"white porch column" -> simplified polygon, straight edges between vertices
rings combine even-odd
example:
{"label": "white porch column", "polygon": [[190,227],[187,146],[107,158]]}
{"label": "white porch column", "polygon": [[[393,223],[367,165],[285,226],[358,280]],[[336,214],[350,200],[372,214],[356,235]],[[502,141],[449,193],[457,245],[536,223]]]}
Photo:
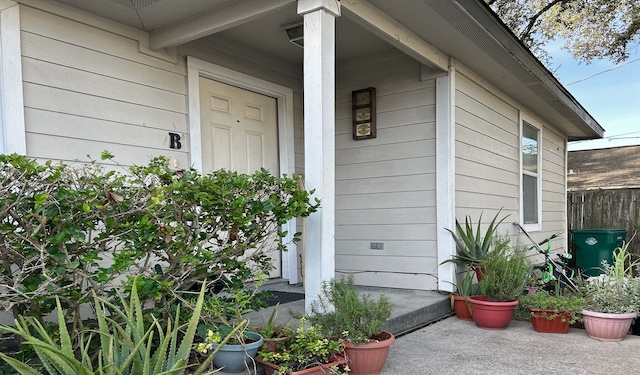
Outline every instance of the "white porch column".
{"label": "white porch column", "polygon": [[[437,239],[438,263],[451,258],[456,252],[455,242],[449,232],[445,228],[455,230],[455,105],[455,70],[452,65],[447,76],[436,79],[436,179]],[[442,290],[453,291],[456,280],[456,266],[453,262],[438,266],[438,288]]]}
{"label": "white porch column", "polygon": [[20,27],[20,20],[19,5],[12,1],[0,1],[0,153],[11,153],[26,154],[26,142],[23,97],[23,90],[21,56]]}
{"label": "white porch column", "polygon": [[335,17],[339,16],[339,3],[334,0],[298,0],[298,14],[304,15],[304,134],[305,156],[305,184],[307,189],[315,189],[314,197],[321,198],[321,208],[307,219],[305,263],[305,307],[308,312],[312,302],[320,294],[322,282],[329,280],[335,275],[335,98]]}

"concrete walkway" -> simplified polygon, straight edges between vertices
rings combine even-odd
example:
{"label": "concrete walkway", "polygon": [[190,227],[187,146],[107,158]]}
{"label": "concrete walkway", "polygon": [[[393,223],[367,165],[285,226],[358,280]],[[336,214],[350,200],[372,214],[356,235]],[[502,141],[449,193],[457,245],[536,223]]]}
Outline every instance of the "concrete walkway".
{"label": "concrete walkway", "polygon": [[640,374],[640,336],[627,335],[622,342],[602,342],[589,338],[584,329],[570,328],[569,334],[544,334],[535,332],[529,322],[514,321],[504,330],[487,330],[477,328],[473,322],[460,320],[455,317],[450,317],[436,323],[399,337],[390,349],[389,356],[382,374],[386,375],[433,374],[443,375],[452,374],[496,374],[522,375],[541,374],[595,375]]}
{"label": "concrete walkway", "polygon": [[[477,328],[472,321],[459,320],[452,314],[448,297],[435,292],[415,291],[381,288],[361,288],[362,292],[375,297],[382,293],[388,296],[393,306],[392,317],[387,324],[387,329],[397,335],[396,342],[391,347],[382,375],[453,374],[459,375],[492,374],[542,374],[595,375],[640,374],[640,336],[628,335],[623,341],[615,343],[602,342],[589,338],[583,329],[571,328],[568,334],[541,334],[534,331],[530,322],[512,321],[506,330],[487,330]],[[283,304],[279,309],[279,321],[284,322],[289,318],[288,309],[304,312],[304,300]],[[281,283],[267,285],[268,289],[298,292],[302,292],[302,288]],[[249,315],[252,325],[260,324],[263,316],[269,317],[269,309]],[[260,368],[257,375],[264,373]]]}

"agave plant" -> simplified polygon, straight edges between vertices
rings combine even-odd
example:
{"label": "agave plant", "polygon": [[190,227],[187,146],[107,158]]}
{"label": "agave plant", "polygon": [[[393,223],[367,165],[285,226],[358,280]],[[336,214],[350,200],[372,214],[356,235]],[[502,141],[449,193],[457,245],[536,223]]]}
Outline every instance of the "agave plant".
{"label": "agave plant", "polygon": [[[74,352],[74,347],[59,300],[57,301],[60,336],[59,342],[49,335],[42,324],[34,318],[19,316],[15,323],[15,327],[3,326],[0,329],[21,336],[24,340],[23,345],[30,345],[36,353],[46,373],[52,375],[145,375],[184,374],[189,367],[188,362],[203,303],[205,291],[204,283],[193,312],[180,341],[179,334],[185,327],[179,325],[180,311],[177,311],[174,322],[169,321],[165,331],[157,319],[153,318],[150,327],[146,329],[141,305],[134,282],[128,303],[120,293],[121,308],[94,295],[94,300],[98,325],[96,330],[85,329],[79,335],[78,353]],[[39,370],[4,354],[0,353],[0,357],[21,374],[26,375],[43,375]],[[191,374],[201,374],[208,368],[217,351],[215,349],[197,369],[189,369]],[[99,336],[100,348],[96,358],[89,349],[92,339]],[[114,318],[107,317],[105,306],[109,307]],[[222,343],[227,342],[229,335]]]}
{"label": "agave plant", "polygon": [[464,228],[457,219],[456,222],[456,232],[446,228],[446,229],[453,237],[456,244],[457,252],[458,253],[444,262],[457,262],[466,264],[475,269],[492,249],[497,248],[501,248],[509,245],[496,236],[497,227],[508,217],[508,215],[499,220],[498,219],[501,209],[493,218],[485,232],[481,230],[482,214],[480,216],[477,224],[475,228],[469,216],[465,216],[465,223]]}

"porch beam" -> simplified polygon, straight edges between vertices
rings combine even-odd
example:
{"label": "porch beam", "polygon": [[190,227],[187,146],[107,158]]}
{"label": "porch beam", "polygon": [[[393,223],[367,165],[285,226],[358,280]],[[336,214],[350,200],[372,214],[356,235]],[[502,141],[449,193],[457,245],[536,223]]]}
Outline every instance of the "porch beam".
{"label": "porch beam", "polygon": [[157,50],[170,47],[174,47],[236,26],[257,19],[266,15],[277,11],[283,7],[296,1],[297,0],[245,0],[238,2],[234,2],[221,8],[217,8],[200,15],[152,32],[150,35],[150,50]]}
{"label": "porch beam", "polygon": [[423,64],[437,68],[443,72],[448,72],[448,56],[394,19],[389,16],[381,10],[365,0],[341,0],[341,6],[344,11],[344,15],[353,20],[405,53]]}
{"label": "porch beam", "polygon": [[305,309],[309,313],[311,305],[317,298],[321,291],[322,283],[329,280],[335,276],[335,17],[339,15],[339,3],[333,0],[298,0],[298,13],[304,16],[304,124],[305,176],[306,188],[315,190],[313,197],[321,199],[321,205],[317,212],[310,215],[307,219],[305,262]]}

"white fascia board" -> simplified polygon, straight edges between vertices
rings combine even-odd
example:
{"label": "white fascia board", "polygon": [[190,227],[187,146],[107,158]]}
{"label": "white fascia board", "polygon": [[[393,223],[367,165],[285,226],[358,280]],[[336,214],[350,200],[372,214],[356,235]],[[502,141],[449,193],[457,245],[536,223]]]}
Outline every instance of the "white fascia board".
{"label": "white fascia board", "polygon": [[152,32],[150,36],[150,48],[153,50],[177,46],[233,27],[250,21],[276,11],[285,6],[296,1],[294,0],[274,0],[270,1],[258,0],[244,0],[239,2],[234,2],[224,7],[215,9],[196,17],[188,19],[179,23]]}

